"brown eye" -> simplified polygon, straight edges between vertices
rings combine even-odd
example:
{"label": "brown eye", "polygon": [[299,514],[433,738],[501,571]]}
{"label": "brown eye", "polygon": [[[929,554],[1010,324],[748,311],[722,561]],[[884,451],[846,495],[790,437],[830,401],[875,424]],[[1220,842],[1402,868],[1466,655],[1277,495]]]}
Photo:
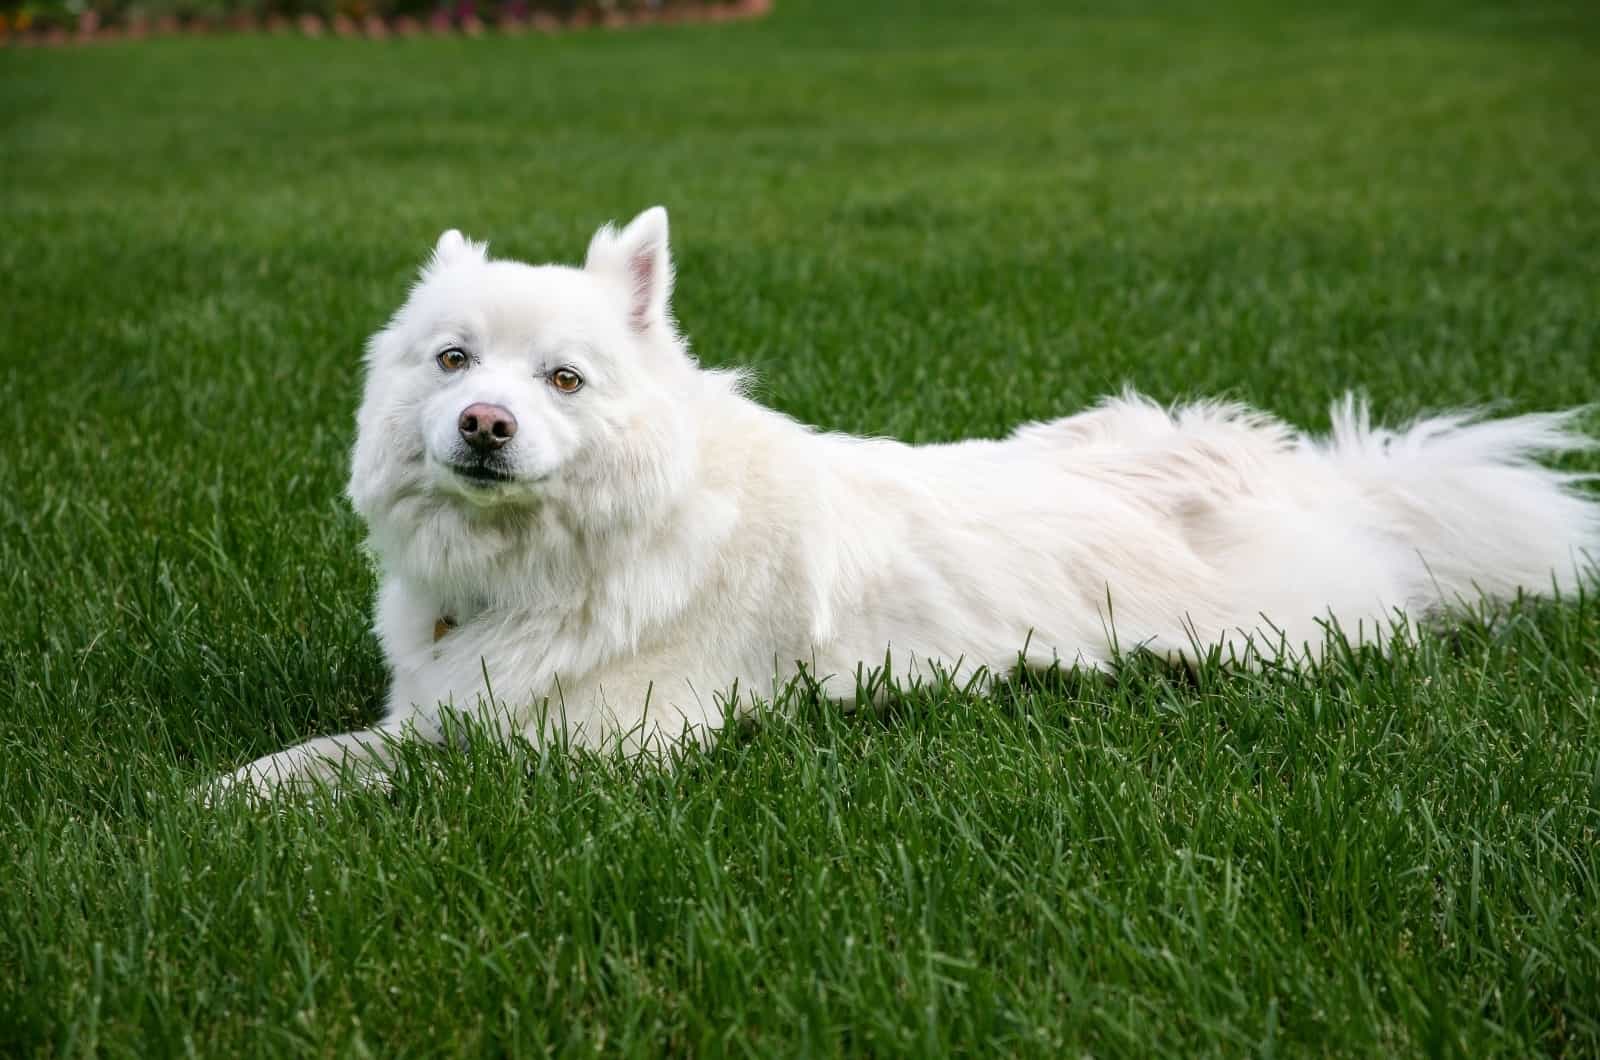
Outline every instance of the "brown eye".
{"label": "brown eye", "polygon": [[570,394],[580,389],[583,384],[583,379],[577,372],[570,368],[562,367],[551,372],[548,378],[552,385],[562,392]]}
{"label": "brown eye", "polygon": [[436,361],[445,372],[454,372],[459,371],[467,367],[469,363],[469,356],[460,347],[450,347],[437,354]]}

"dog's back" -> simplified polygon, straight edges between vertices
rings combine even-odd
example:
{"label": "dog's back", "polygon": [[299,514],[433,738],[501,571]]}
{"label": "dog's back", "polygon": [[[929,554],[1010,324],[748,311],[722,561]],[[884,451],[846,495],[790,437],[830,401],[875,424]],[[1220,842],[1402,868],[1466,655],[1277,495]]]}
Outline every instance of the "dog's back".
{"label": "dog's back", "polygon": [[1026,638],[1031,660],[1099,665],[1136,646],[1179,658],[1220,645],[1237,657],[1284,651],[1316,657],[1330,623],[1352,638],[1381,639],[1397,626],[1479,598],[1571,589],[1600,550],[1600,506],[1575,488],[1579,477],[1544,467],[1536,458],[1592,446],[1569,413],[1494,420],[1459,414],[1420,421],[1398,432],[1372,427],[1364,407],[1349,398],[1335,406],[1332,435],[1313,439],[1243,406],[1207,402],[1168,410],[1130,394],[1078,416],[1022,427],[1010,439],[921,447],[833,439],[835,510],[861,513],[837,525],[847,553],[863,558],[832,587],[833,614],[871,616],[846,635],[838,660],[888,639],[914,658],[1004,669]]}

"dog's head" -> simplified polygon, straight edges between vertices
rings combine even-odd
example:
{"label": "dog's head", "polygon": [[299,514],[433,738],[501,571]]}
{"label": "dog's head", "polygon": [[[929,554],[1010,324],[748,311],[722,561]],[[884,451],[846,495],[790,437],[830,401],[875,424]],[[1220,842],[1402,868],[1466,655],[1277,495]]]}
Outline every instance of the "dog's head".
{"label": "dog's head", "polygon": [[473,520],[518,521],[521,509],[558,508],[562,523],[603,528],[643,516],[670,496],[692,462],[693,420],[683,398],[696,386],[697,370],[673,324],[669,304],[672,282],[666,211],[656,206],[619,231],[605,226],[592,238],[583,268],[490,260],[485,248],[453,230],[443,234],[404,306],[369,342],[364,396],[348,494],[369,523],[402,523],[389,529],[421,530],[427,521],[441,534],[471,533]]}

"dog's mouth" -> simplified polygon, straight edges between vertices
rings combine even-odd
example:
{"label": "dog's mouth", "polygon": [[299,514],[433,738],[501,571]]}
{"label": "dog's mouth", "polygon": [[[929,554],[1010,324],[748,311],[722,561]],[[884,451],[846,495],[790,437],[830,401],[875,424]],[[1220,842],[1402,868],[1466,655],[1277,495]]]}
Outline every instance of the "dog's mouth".
{"label": "dog's mouth", "polygon": [[489,463],[449,464],[451,471],[458,477],[478,487],[488,487],[513,481],[515,477],[508,471]]}

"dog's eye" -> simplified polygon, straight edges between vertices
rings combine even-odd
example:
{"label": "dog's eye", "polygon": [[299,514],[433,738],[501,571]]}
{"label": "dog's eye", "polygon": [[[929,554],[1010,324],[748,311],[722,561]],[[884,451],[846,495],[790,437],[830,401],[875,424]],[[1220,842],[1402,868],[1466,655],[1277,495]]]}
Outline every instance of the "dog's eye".
{"label": "dog's eye", "polygon": [[445,372],[455,372],[465,369],[471,360],[464,350],[458,347],[450,347],[437,354],[436,361]]}
{"label": "dog's eye", "polygon": [[555,370],[548,376],[550,383],[563,393],[573,393],[582,387],[584,381],[578,373],[569,367],[563,367]]}

